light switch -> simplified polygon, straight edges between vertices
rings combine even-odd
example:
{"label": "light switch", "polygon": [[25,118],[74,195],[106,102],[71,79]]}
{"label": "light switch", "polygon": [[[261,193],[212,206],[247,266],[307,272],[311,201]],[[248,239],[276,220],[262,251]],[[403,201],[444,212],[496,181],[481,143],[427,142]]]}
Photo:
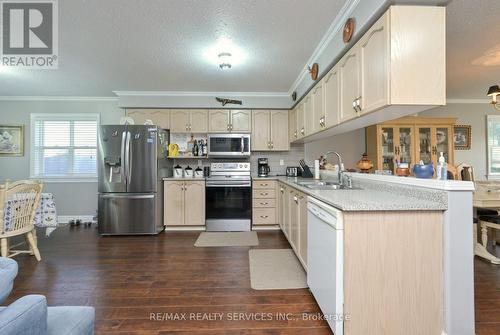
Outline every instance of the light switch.
{"label": "light switch", "polygon": [[283,166],[284,164],[284,160],[282,159],[280,159],[280,166]]}

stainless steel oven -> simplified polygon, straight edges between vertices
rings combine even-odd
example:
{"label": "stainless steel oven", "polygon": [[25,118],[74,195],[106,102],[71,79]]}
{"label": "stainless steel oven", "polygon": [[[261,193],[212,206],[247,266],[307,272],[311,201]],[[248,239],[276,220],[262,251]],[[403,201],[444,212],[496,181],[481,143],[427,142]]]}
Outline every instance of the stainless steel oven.
{"label": "stainless steel oven", "polygon": [[252,207],[252,192],[250,172],[250,163],[246,162],[242,163],[224,162],[226,163],[211,163],[211,175],[206,181],[206,227],[207,231],[251,231]]}
{"label": "stainless steel oven", "polygon": [[250,134],[208,134],[208,156],[215,157],[246,157],[250,156]]}

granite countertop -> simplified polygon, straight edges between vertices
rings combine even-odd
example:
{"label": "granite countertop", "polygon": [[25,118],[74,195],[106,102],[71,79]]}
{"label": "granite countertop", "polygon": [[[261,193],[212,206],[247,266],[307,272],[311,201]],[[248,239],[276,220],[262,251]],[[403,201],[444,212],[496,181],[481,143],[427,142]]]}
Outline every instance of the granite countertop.
{"label": "granite countertop", "polygon": [[425,190],[417,190],[417,192],[426,192],[425,196],[411,196],[411,188],[402,193],[400,186],[394,186],[397,193],[393,193],[387,189],[378,190],[377,187],[370,187],[366,184],[353,181],[355,187],[360,187],[360,189],[346,190],[314,190],[297,184],[296,182],[305,181],[311,181],[314,179],[308,178],[292,178],[277,176],[270,176],[262,179],[277,180],[286,184],[304,193],[343,211],[400,211],[423,210],[441,211],[447,209],[447,204],[441,196],[441,192],[436,192],[432,193]]}
{"label": "granite countertop", "polygon": [[[258,180],[276,180],[284,183],[304,193],[336,208],[343,211],[442,211],[447,209],[447,202],[445,192],[433,190],[412,186],[408,186],[389,183],[371,182],[364,180],[353,179],[353,183],[356,188],[351,190],[346,189],[340,190],[314,190],[298,184],[296,182],[307,181],[313,181],[313,178],[297,178],[273,175],[266,177],[259,177],[253,174],[251,179]],[[162,180],[193,181],[198,181],[205,180],[205,178],[177,178],[169,177]]]}

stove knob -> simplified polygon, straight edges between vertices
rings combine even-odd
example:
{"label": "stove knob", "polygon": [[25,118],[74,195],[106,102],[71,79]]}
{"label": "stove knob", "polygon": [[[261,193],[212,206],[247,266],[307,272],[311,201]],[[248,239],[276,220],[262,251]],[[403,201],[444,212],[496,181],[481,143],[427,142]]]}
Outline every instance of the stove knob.
{"label": "stove knob", "polygon": [[242,164],[239,164],[239,165],[240,170],[243,166]]}

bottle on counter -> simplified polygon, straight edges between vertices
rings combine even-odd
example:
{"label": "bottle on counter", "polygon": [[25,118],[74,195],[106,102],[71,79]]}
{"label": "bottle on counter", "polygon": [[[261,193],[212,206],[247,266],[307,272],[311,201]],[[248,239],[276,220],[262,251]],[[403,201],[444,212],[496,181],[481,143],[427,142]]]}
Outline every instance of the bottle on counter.
{"label": "bottle on counter", "polygon": [[193,156],[198,156],[199,152],[198,151],[198,144],[196,140],[195,140],[193,145],[193,149],[192,150]]}
{"label": "bottle on counter", "polygon": [[437,175],[437,179],[440,180],[447,180],[447,165],[443,152],[440,152],[440,156],[438,160]]}
{"label": "bottle on counter", "polygon": [[203,156],[207,156],[208,152],[208,142],[207,140],[203,141],[202,139],[203,143]]}

